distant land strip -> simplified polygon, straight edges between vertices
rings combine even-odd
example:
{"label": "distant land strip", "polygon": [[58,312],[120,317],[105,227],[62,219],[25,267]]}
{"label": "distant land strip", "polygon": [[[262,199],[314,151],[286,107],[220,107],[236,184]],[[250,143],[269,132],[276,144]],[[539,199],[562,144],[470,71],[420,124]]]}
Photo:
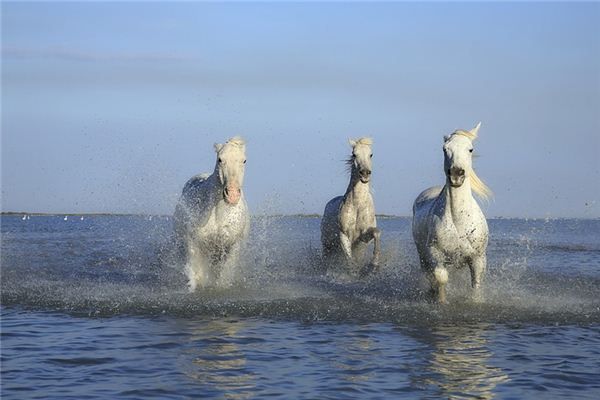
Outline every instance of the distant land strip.
{"label": "distant land strip", "polygon": [[[172,217],[172,214],[135,213],[122,213],[100,212],[69,213],[51,212],[36,212],[14,211],[2,211],[0,214],[2,216],[66,216],[77,216],[92,217],[96,216],[103,217],[157,217],[161,218]],[[519,217],[493,216],[486,219],[491,220],[600,220],[600,217]],[[255,214],[250,217],[255,218],[322,218],[321,214],[312,213],[308,214],[301,214]],[[376,214],[377,219],[403,219],[412,218],[412,216],[383,214]]]}
{"label": "distant land strip", "polygon": [[[34,216],[145,216],[168,217],[172,216],[172,214],[133,213],[121,213],[99,212],[69,213],[51,212],[37,212],[15,211],[2,211],[0,215],[5,216],[21,216],[25,215]],[[310,214],[256,214],[252,217],[286,217],[309,218],[321,218],[321,214],[312,213]],[[400,216],[384,214],[377,214],[376,216],[381,219],[398,218],[408,218],[408,216]]]}

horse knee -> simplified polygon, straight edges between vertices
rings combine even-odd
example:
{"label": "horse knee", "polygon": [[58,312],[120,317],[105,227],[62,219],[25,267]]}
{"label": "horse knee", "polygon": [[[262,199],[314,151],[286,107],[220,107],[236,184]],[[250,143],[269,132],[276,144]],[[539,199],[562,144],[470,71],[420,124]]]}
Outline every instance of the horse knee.
{"label": "horse knee", "polygon": [[444,285],[447,283],[448,279],[448,273],[445,267],[436,267],[433,272],[433,276],[434,276],[436,282],[440,285]]}
{"label": "horse knee", "polygon": [[380,240],[381,234],[381,230],[377,228],[373,228],[372,234],[374,239],[376,240]]}

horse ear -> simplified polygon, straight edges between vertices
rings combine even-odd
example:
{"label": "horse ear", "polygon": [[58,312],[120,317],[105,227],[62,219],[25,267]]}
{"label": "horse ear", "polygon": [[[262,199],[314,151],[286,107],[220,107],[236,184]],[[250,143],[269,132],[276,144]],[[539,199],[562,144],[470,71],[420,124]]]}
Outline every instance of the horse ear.
{"label": "horse ear", "polygon": [[222,149],[224,145],[219,143],[214,143],[214,148],[217,153]]}
{"label": "horse ear", "polygon": [[349,145],[354,148],[355,147],[357,143],[356,140],[355,140],[351,138],[349,138],[348,141]]}
{"label": "horse ear", "polygon": [[476,126],[470,130],[470,133],[476,138],[481,125],[481,122],[478,122]]}
{"label": "horse ear", "polygon": [[448,141],[450,138],[450,136],[448,135],[444,135],[443,140],[444,138],[444,143]]}

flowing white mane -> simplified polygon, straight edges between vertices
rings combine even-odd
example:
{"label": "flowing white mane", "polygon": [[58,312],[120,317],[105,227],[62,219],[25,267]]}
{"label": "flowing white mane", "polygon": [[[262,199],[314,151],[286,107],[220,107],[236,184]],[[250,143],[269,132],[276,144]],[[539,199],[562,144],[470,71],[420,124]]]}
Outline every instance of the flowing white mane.
{"label": "flowing white mane", "polygon": [[361,144],[363,145],[367,145],[371,146],[373,143],[373,142],[372,138],[368,137],[362,137],[360,138],[355,140],[355,145]]}
{"label": "flowing white mane", "polygon": [[472,141],[474,141],[478,136],[477,131],[455,130],[457,131],[453,132],[451,136],[454,135],[458,135],[466,137]]}
{"label": "flowing white mane", "polygon": [[227,143],[239,146],[244,146],[245,144],[245,140],[240,136],[235,136],[229,139],[228,139]]}

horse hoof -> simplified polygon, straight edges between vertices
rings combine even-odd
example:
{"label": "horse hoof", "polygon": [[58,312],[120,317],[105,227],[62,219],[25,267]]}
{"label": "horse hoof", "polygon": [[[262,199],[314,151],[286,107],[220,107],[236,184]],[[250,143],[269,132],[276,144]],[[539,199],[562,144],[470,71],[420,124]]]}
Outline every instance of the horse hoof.
{"label": "horse hoof", "polygon": [[436,291],[432,291],[432,302],[435,304],[444,305],[448,305],[449,303],[445,294],[440,295],[440,293]]}

